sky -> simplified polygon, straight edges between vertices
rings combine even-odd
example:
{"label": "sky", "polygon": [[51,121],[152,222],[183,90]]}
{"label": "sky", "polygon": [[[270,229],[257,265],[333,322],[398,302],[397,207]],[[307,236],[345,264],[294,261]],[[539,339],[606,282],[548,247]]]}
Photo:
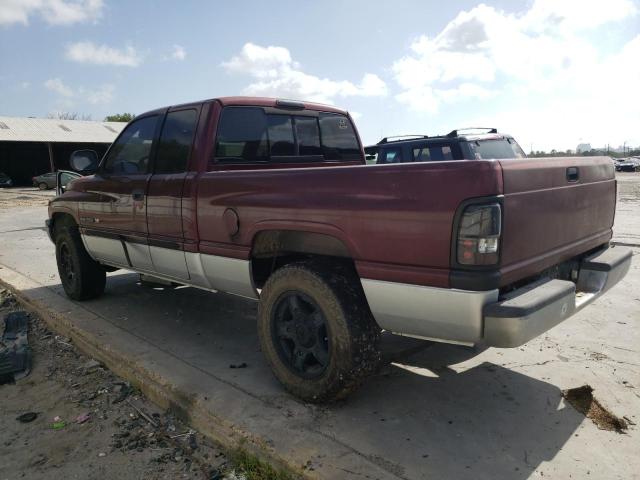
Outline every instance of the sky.
{"label": "sky", "polygon": [[351,112],[365,144],[375,143],[383,136],[409,134],[437,135],[465,127],[495,127],[514,136],[525,150],[575,149],[580,142],[594,146],[640,145],[640,0],[533,0],[463,1],[397,0],[380,2],[363,0],[176,1],[126,0],[0,0],[0,115],[43,117],[55,112],[74,112],[100,121],[108,114],[126,112],[139,113],[163,106],[228,95],[257,95],[330,103]]}

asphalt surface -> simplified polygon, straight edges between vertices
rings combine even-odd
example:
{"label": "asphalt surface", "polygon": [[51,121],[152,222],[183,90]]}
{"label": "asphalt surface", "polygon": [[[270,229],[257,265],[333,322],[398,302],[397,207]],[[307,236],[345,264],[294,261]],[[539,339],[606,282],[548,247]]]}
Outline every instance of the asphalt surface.
{"label": "asphalt surface", "polygon": [[[482,351],[449,345],[393,339],[385,348],[390,362],[360,390],[343,403],[325,407],[305,406],[285,393],[270,372],[260,352],[255,329],[256,303],[229,295],[213,294],[190,288],[156,289],[140,285],[136,274],[117,272],[109,275],[105,296],[80,306],[105,331],[117,331],[134,343],[140,357],[150,358],[157,353],[172,359],[172,366],[157,362],[158,376],[181,374],[176,386],[247,436],[259,437],[267,447],[291,464],[305,465],[309,476],[320,478],[458,478],[481,479],[574,478],[640,479],[640,436],[637,425],[640,419],[640,250],[640,174],[619,175],[619,201],[614,240],[634,249],[632,270],[618,286],[584,310],[541,337],[517,349],[490,349]],[[37,206],[0,209],[0,275],[1,279],[17,273],[30,280],[30,294],[37,295],[44,291],[64,296],[57,275],[53,248],[42,227],[47,209]],[[562,390],[589,384],[595,397],[610,412],[631,422],[625,434],[602,430],[563,400]],[[247,369],[228,368],[246,362]],[[107,340],[118,343],[116,334]]]}

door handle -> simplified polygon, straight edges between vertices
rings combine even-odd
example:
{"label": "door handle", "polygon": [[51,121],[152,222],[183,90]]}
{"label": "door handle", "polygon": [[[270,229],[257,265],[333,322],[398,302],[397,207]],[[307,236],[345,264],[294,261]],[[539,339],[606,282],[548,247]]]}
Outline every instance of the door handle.
{"label": "door handle", "polygon": [[140,201],[144,200],[144,190],[133,190],[132,193],[132,197],[134,201]]}
{"label": "door handle", "polygon": [[566,178],[568,182],[577,182],[579,179],[579,171],[578,167],[568,167],[566,170]]}

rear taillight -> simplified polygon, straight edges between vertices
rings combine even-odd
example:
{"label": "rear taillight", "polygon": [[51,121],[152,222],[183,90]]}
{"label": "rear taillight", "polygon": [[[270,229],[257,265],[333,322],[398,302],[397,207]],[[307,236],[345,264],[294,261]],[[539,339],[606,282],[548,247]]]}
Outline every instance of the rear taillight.
{"label": "rear taillight", "polygon": [[459,222],[457,241],[457,262],[462,265],[494,265],[498,263],[499,259],[500,238],[501,232],[501,207],[498,203],[482,205],[470,205],[465,208]]}

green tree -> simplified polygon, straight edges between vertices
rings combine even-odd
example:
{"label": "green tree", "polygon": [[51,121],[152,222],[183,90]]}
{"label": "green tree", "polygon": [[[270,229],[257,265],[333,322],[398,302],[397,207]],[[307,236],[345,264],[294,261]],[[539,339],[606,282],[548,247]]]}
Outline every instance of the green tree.
{"label": "green tree", "polygon": [[130,122],[135,116],[134,114],[128,113],[120,113],[122,114],[118,114],[110,115],[105,117],[104,121],[113,122]]}

